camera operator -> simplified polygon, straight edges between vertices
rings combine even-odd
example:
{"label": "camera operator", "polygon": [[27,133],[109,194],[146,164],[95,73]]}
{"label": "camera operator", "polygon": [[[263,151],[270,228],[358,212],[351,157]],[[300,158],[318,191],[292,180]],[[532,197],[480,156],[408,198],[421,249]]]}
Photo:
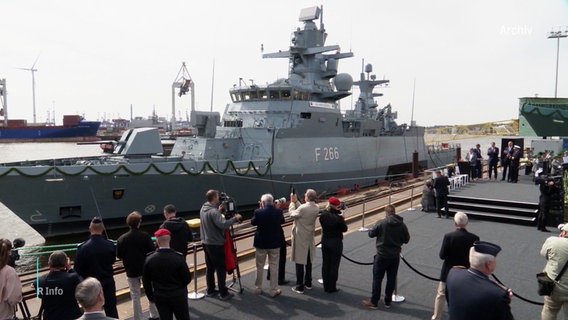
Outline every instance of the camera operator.
{"label": "camera operator", "polygon": [[70,320],[79,318],[82,314],[75,298],[75,290],[77,286],[83,280],[74,270],[70,268],[70,262],[66,253],[62,251],[54,251],[49,257],[48,263],[49,267],[49,273],[44,275],[39,278],[37,291],[38,295],[42,300],[43,320]]}
{"label": "camera operator", "polygon": [[[228,292],[226,285],[226,277],[225,254],[224,246],[225,240],[225,230],[232,225],[242,220],[242,216],[236,212],[233,217],[226,220],[221,213],[223,207],[219,200],[219,192],[216,190],[209,190],[206,194],[207,201],[203,205],[200,212],[200,232],[205,254],[206,268],[207,296],[212,297],[219,293],[221,300],[230,300],[234,295]],[[215,291],[215,272],[217,275],[219,291]]]}
{"label": "camera operator", "polygon": [[554,180],[548,177],[539,177],[537,181],[539,185],[540,194],[539,201],[539,212],[537,220],[537,229],[544,232],[549,232],[546,228],[546,222],[547,218],[551,205],[552,199],[552,195],[558,191],[556,186]]}

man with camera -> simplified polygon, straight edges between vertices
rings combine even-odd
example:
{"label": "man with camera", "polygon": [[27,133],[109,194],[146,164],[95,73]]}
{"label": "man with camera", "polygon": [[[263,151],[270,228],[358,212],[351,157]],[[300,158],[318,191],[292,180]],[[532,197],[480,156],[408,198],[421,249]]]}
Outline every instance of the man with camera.
{"label": "man with camera", "polygon": [[546,222],[548,214],[549,213],[552,201],[552,196],[558,191],[555,184],[554,180],[550,178],[544,177],[539,177],[537,181],[539,185],[540,194],[539,199],[539,211],[537,219],[537,229],[543,232],[550,232],[546,228]]}
{"label": "man with camera", "polygon": [[[223,217],[221,210],[223,210],[223,206],[220,202],[219,197],[219,192],[216,190],[207,190],[206,197],[207,202],[204,203],[200,211],[200,233],[205,255],[206,269],[207,297],[214,297],[218,292],[221,300],[228,300],[232,298],[233,294],[228,292],[226,285],[226,277],[225,254],[224,246],[225,240],[225,230],[234,224],[242,220],[242,216],[236,212],[232,217]],[[218,287],[218,291],[215,290],[215,274],[217,274]]]}
{"label": "man with camera", "polygon": [[267,255],[269,264],[269,269],[274,276],[270,278],[270,296],[275,297],[281,294],[281,290],[277,288],[278,278],[277,276],[278,272],[279,253],[281,244],[282,230],[281,225],[284,221],[282,210],[275,207],[272,194],[263,194],[260,203],[260,208],[255,210],[250,224],[257,227],[254,238],[254,246],[256,249],[256,266],[257,274],[255,284],[255,293],[259,294],[262,293],[263,270]]}
{"label": "man with camera", "polygon": [[43,320],[70,320],[79,318],[82,314],[75,298],[75,289],[83,279],[71,268],[69,259],[65,252],[61,251],[54,251],[48,258],[49,273],[42,276],[38,279],[37,294],[42,300]]}
{"label": "man with camera", "polygon": [[[561,271],[564,266],[568,261],[568,224],[559,226],[561,232],[559,236],[552,236],[546,239],[541,249],[540,253],[547,261],[544,270],[550,279],[555,279]],[[564,272],[554,287],[551,296],[544,296],[544,305],[541,314],[541,319],[546,320],[556,319],[560,309],[564,309],[565,316],[568,309],[568,272]]]}

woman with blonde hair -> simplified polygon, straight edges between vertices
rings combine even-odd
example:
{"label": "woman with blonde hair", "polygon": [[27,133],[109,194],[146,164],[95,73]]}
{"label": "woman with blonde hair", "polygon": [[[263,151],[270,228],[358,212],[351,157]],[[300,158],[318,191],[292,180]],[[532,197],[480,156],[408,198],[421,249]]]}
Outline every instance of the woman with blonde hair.
{"label": "woman with blonde hair", "polygon": [[22,286],[18,276],[14,268],[9,265],[10,255],[12,249],[12,245],[10,241],[6,239],[0,239],[0,319],[10,319],[15,318],[15,308],[22,298]]}

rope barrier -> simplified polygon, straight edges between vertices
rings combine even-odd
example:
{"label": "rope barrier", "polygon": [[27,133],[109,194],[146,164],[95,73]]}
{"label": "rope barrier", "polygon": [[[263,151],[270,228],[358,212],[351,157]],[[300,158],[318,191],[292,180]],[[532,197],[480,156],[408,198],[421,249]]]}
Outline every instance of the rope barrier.
{"label": "rope barrier", "polygon": [[431,277],[427,275],[419,271],[410,265],[401,253],[400,256],[403,262],[412,270],[416,273],[430,280],[439,282],[441,280],[438,278]]}
{"label": "rope barrier", "polygon": [[[533,304],[542,306],[545,303],[533,301],[523,297],[517,294],[514,291],[512,292],[514,296],[526,302]],[[504,286],[504,284],[499,280],[495,274],[492,274],[493,278],[500,284]]]}

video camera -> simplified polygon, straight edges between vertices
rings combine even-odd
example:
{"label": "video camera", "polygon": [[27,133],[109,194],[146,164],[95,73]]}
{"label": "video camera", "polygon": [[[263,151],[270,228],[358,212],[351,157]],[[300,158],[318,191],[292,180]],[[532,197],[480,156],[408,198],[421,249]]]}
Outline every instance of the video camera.
{"label": "video camera", "polygon": [[237,206],[235,201],[229,196],[225,193],[220,191],[219,196],[219,200],[222,207],[222,208],[221,212],[224,214],[226,219],[229,219],[233,217],[237,212]]}
{"label": "video camera", "polygon": [[9,255],[9,265],[15,268],[16,264],[16,261],[20,259],[18,248],[25,246],[25,240],[21,238],[15,238],[12,244],[13,247]]}

